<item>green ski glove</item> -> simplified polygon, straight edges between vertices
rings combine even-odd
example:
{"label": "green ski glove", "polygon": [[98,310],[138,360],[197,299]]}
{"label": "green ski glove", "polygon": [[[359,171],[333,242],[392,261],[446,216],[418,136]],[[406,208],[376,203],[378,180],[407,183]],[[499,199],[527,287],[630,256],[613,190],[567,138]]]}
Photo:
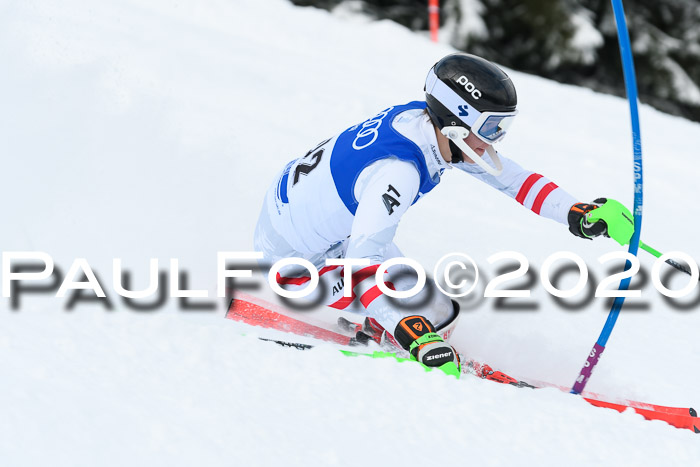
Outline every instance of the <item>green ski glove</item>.
{"label": "green ski glove", "polygon": [[568,215],[569,229],[576,236],[590,239],[596,236],[603,235],[612,238],[621,245],[628,244],[634,232],[634,223],[633,216],[629,210],[618,201],[605,198],[598,198],[589,204],[579,203],[573,205]]}
{"label": "green ski glove", "polygon": [[610,237],[616,241],[621,245],[628,245],[634,232],[634,219],[632,213],[622,204],[616,200],[601,198],[595,201],[602,200],[604,204],[597,209],[590,211],[586,216],[588,223],[604,222],[607,226],[606,236]]}

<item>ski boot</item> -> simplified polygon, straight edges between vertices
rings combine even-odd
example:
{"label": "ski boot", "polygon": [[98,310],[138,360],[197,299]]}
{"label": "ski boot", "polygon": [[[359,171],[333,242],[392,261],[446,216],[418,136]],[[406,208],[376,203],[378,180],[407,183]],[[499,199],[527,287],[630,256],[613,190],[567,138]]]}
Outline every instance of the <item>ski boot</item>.
{"label": "ski boot", "polygon": [[363,324],[356,323],[340,316],[337,321],[339,329],[351,333],[355,334],[351,341],[351,345],[367,345],[373,341],[385,348],[395,347],[400,349],[400,346],[389,336],[381,325],[371,318],[366,317]]}
{"label": "ski boot", "polygon": [[[363,324],[351,321],[343,317],[338,317],[337,324],[340,329],[345,332],[355,334],[350,344],[355,345],[367,345],[370,341],[374,341],[382,347],[387,348],[394,347],[403,348],[374,318],[366,317]],[[456,327],[459,317],[460,306],[458,302],[452,299],[452,313],[446,320],[439,325],[435,331],[444,340],[448,339]]]}

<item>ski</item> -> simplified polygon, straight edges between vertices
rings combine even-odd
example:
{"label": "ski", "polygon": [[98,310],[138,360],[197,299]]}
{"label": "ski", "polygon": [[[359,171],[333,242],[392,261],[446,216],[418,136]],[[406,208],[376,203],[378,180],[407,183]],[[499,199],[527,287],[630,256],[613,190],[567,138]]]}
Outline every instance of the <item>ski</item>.
{"label": "ski", "polygon": [[282,309],[257,298],[241,294],[245,299],[233,298],[226,314],[226,318],[252,325],[281,331],[347,346],[353,345],[353,338],[292,317]]}
{"label": "ski", "polygon": [[[590,393],[582,398],[593,406],[616,410],[621,413],[631,408],[648,420],[661,420],[677,428],[687,429],[700,434],[700,421],[697,417],[697,412],[692,408],[669,407],[633,401],[625,401],[625,403],[619,403],[602,400],[601,396],[591,397]],[[492,381],[504,384],[508,384],[521,388],[525,387],[535,389],[545,387],[556,387],[564,392],[569,392],[565,388],[545,383],[535,386],[524,381],[520,381],[502,373],[500,374],[505,376],[501,378],[488,378]],[[400,362],[410,360],[398,356],[394,353],[384,352],[365,353],[340,350],[345,356],[367,356],[373,358],[393,358]],[[305,350],[313,348],[313,345],[280,340],[276,339],[258,338],[261,340],[275,343],[282,346]],[[479,368],[483,365],[474,361],[466,361],[467,370],[463,372],[482,378]],[[427,371],[433,370],[424,366]]]}
{"label": "ski", "polygon": [[[349,347],[357,346],[358,342],[355,338],[327,328],[320,324],[316,324],[293,317],[293,312],[246,294],[240,293],[232,299],[225,317],[232,320],[313,339]],[[593,406],[608,408],[621,412],[631,408],[648,420],[662,420],[675,427],[700,433],[700,420],[695,409],[688,407],[671,407],[630,400],[616,400],[594,393],[586,392],[580,396]],[[474,360],[462,359],[462,372],[484,379],[521,388],[531,388],[554,387],[569,393],[568,388],[541,381],[521,381],[504,373],[492,370],[490,366]],[[399,361],[410,361],[394,352],[361,352],[341,350],[345,356],[366,356],[374,358],[393,358]],[[301,350],[311,349],[315,345],[278,339],[260,337],[261,340]],[[344,330],[362,330],[362,325],[345,320]],[[420,364],[428,371],[433,369]]]}

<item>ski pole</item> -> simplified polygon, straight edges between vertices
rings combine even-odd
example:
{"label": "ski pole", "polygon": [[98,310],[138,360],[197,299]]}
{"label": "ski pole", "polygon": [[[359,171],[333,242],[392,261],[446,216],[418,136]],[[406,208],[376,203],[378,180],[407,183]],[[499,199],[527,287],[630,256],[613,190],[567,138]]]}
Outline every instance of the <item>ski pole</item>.
{"label": "ski pole", "polygon": [[[614,240],[620,245],[630,245],[630,254],[633,238],[639,238],[635,227],[633,230],[634,218],[639,217],[634,215],[621,203],[615,200],[610,199],[606,199],[603,204],[585,214],[585,220],[590,223],[594,223],[600,221],[604,221],[607,229],[605,235]],[[683,265],[672,259],[666,259],[665,262],[676,269],[692,276],[691,269]],[[638,243],[638,247],[648,252],[657,258],[663,257],[662,253],[641,241],[641,238]]]}
{"label": "ski pole", "polygon": [[[681,271],[689,275],[693,275],[692,274],[689,268],[671,259],[667,259],[665,262],[676,269]],[[662,255],[662,253],[646,244],[640,241],[639,243],[639,247],[644,250],[648,252],[657,258],[660,258]]]}

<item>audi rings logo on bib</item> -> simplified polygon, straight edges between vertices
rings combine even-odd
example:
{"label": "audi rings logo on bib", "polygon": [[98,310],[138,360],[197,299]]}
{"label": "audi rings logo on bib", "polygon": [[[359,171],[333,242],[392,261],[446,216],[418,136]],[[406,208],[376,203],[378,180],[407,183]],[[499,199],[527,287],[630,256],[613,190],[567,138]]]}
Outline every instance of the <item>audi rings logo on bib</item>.
{"label": "audi rings logo on bib", "polygon": [[360,125],[360,129],[357,134],[351,146],[356,150],[360,150],[369,146],[375,142],[378,136],[378,130],[382,124],[383,120],[394,107],[390,107],[364,122]]}
{"label": "audi rings logo on bib", "polygon": [[473,83],[471,83],[467,77],[462,75],[455,81],[463,86],[466,91],[470,93],[475,100],[478,100],[482,95],[481,91],[477,89]]}

